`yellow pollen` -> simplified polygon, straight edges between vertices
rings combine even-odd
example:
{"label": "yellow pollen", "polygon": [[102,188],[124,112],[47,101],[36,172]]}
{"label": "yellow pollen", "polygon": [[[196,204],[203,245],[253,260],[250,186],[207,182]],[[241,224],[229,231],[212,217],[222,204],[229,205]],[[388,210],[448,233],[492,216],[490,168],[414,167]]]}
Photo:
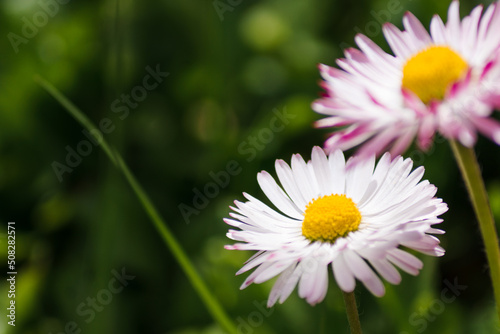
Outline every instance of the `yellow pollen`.
{"label": "yellow pollen", "polygon": [[461,78],[467,70],[468,66],[465,60],[455,52],[446,46],[433,46],[416,54],[412,58],[408,59],[403,69],[403,73],[402,86],[416,94],[425,104],[429,103],[432,99],[442,100],[449,86]]}
{"label": "yellow pollen", "polygon": [[305,216],[302,225],[302,235],[312,241],[330,242],[332,243],[339,237],[344,237],[350,232],[357,231],[361,220],[361,215],[354,202],[349,198],[344,195],[329,195],[317,198],[308,203],[305,210]]}

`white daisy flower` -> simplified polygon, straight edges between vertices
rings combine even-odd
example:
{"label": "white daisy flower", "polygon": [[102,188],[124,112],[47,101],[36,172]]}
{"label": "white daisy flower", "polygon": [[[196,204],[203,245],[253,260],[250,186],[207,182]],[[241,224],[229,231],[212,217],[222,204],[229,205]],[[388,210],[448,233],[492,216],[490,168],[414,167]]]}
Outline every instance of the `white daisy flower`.
{"label": "white daisy flower", "polygon": [[360,50],[352,48],[345,51],[345,58],[336,62],[341,69],[320,65],[326,96],[313,103],[313,108],[316,112],[329,116],[317,122],[318,127],[345,127],[328,138],[325,145],[328,150],[340,149],[344,150],[365,143],[358,154],[367,155],[373,152],[378,154],[390,147],[392,154],[401,154],[415,138],[422,149],[428,149],[437,130],[447,138],[457,140],[469,148],[475,144],[478,131],[500,145],[500,123],[490,118],[494,109],[500,107],[500,2],[490,5],[482,16],[483,6],[478,6],[467,16],[460,21],[458,0],[450,4],[446,25],[437,14],[431,19],[430,34],[413,14],[407,12],[403,17],[404,32],[387,22],[383,27],[384,35],[395,55],[388,54],[364,35],[358,34],[355,39]]}
{"label": "white daisy flower", "polygon": [[445,233],[430,226],[443,222],[437,216],[447,211],[447,206],[441,199],[434,197],[438,189],[426,180],[421,181],[424,171],[423,166],[412,171],[412,161],[398,156],[393,161],[388,153],[384,154],[376,166],[374,156],[354,163],[357,158],[351,158],[346,163],[342,152],[338,149],[327,157],[321,148],[315,147],[312,152],[312,160],[306,163],[299,154],[292,156],[291,167],[282,160],[277,160],[275,166],[281,188],[271,175],[264,171],[258,174],[258,182],[264,193],[280,212],[276,211],[252,196],[244,193],[247,202],[236,201],[231,214],[232,219],[225,219],[226,223],[240,230],[228,230],[227,237],[240,242],[225,248],[232,250],[253,250],[257,251],[236,274],[255,269],[242,284],[242,289],[253,283],[261,283],[279,275],[269,297],[268,306],[284,302],[298,284],[298,294],[312,305],[321,302],[326,295],[328,283],[328,268],[330,264],[337,284],[344,292],[353,292],[357,278],[376,296],[384,295],[385,289],[379,275],[392,284],[398,284],[402,279],[396,267],[412,275],[417,275],[422,267],[422,262],[405,249],[409,248],[432,256],[443,256],[444,252],[434,234]]}

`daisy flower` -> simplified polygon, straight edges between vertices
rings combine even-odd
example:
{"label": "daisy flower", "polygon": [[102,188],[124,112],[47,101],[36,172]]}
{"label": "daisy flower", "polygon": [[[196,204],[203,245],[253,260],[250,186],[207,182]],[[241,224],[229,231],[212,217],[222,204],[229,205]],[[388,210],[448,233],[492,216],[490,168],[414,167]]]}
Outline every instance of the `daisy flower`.
{"label": "daisy flower", "polygon": [[329,266],[339,287],[346,292],[353,292],[357,278],[376,296],[384,295],[385,289],[379,275],[392,284],[397,284],[402,280],[398,268],[412,275],[417,275],[423,263],[406,249],[411,249],[428,255],[441,256],[445,253],[434,234],[441,234],[445,232],[431,227],[442,222],[437,216],[447,211],[447,205],[435,196],[437,188],[426,180],[421,181],[424,171],[423,166],[412,171],[412,161],[398,156],[392,161],[389,153],[384,154],[375,167],[375,156],[355,162],[359,158],[351,158],[346,162],[343,154],[339,149],[327,156],[321,148],[315,147],[312,152],[312,160],[306,163],[300,155],[293,155],[290,166],[282,160],[277,160],[275,166],[281,188],[269,173],[263,171],[256,176],[261,189],[279,211],[275,210],[248,194],[244,193],[247,202],[236,201],[230,219],[225,219],[226,223],[240,230],[228,230],[227,237],[239,242],[224,248],[231,250],[252,250],[257,251],[236,274],[240,274],[255,268],[242,284],[242,289],[253,283],[261,283],[279,275],[270,293],[267,306],[272,307],[278,300],[282,304],[297,286],[299,295],[312,305],[322,302],[327,292]]}
{"label": "daisy flower", "polygon": [[324,97],[314,102],[312,107],[316,112],[329,116],[316,122],[318,127],[343,127],[326,141],[325,146],[329,151],[337,148],[345,150],[364,143],[358,154],[367,155],[373,152],[379,154],[389,148],[392,154],[401,154],[415,138],[420,148],[425,150],[429,147],[436,132],[440,132],[445,138],[457,140],[467,147],[472,147],[476,141],[478,131],[500,145],[500,123],[490,118],[494,109],[500,107],[500,2],[490,5],[484,13],[482,5],[475,7],[469,15],[460,20],[458,0],[450,4],[446,25],[437,14],[432,19],[429,33],[415,16],[408,12],[404,15],[403,22],[405,30],[401,31],[389,22],[383,26],[383,33],[394,55],[388,54],[361,33],[354,38],[359,49],[352,48],[345,50],[345,59],[338,59],[339,69],[320,64],[320,72],[324,79],[322,85],[326,92]]}

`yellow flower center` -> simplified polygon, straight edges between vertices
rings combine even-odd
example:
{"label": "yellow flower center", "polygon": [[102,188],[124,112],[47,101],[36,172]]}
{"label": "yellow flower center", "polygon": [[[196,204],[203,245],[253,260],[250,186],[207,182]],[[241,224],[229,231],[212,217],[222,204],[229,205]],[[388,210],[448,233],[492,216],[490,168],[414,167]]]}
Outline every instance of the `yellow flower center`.
{"label": "yellow flower center", "polygon": [[344,195],[338,195],[336,194],[320,197],[308,203],[305,210],[305,216],[302,225],[302,235],[312,241],[330,242],[332,243],[339,237],[344,237],[350,232],[357,231],[361,220],[361,215],[354,202],[349,198]]}
{"label": "yellow flower center", "polygon": [[455,82],[463,76],[468,67],[466,61],[458,54],[446,46],[432,46],[416,54],[412,58],[408,59],[403,69],[403,75],[402,86],[416,94],[425,104],[429,103],[432,99],[442,100],[449,85]]}

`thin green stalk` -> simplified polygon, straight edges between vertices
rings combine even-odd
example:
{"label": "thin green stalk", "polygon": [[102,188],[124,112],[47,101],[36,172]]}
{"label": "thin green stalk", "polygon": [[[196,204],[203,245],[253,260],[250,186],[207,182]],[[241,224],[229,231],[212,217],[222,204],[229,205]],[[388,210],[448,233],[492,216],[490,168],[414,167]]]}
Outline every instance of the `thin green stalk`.
{"label": "thin green stalk", "polygon": [[492,281],[498,316],[500,321],[500,248],[494,220],[489,203],[487,194],[475,154],[473,149],[465,147],[455,141],[450,141],[451,146],[469,194],[479,225],[486,251]]}
{"label": "thin green stalk", "polygon": [[[170,250],[213,317],[224,329],[230,333],[237,333],[236,327],[217,300],[212,294],[207,286],[170,230],[165,222],[162,218],[142,187],[135,178],[118,152],[110,147],[103,137],[100,144],[106,154],[117,168],[121,171],[132,188],[149,217],[165,243]],[[59,91],[55,87],[45,80],[36,75],[35,80],[50,94],[78,121],[90,132],[98,131],[91,121]]]}
{"label": "thin green stalk", "polygon": [[[39,76],[37,74],[33,79],[39,84],[52,96],[82,125],[93,134],[97,129],[85,114],[84,114],[77,108],[51,84]],[[102,137],[102,141],[94,135],[95,139],[99,141],[101,146],[114,165],[117,166],[117,163],[111,149],[106,141]]]}
{"label": "thin green stalk", "polygon": [[344,303],[345,301],[347,317],[350,327],[351,334],[362,334],[361,326],[358,313],[354,292],[347,293],[343,291]]}

